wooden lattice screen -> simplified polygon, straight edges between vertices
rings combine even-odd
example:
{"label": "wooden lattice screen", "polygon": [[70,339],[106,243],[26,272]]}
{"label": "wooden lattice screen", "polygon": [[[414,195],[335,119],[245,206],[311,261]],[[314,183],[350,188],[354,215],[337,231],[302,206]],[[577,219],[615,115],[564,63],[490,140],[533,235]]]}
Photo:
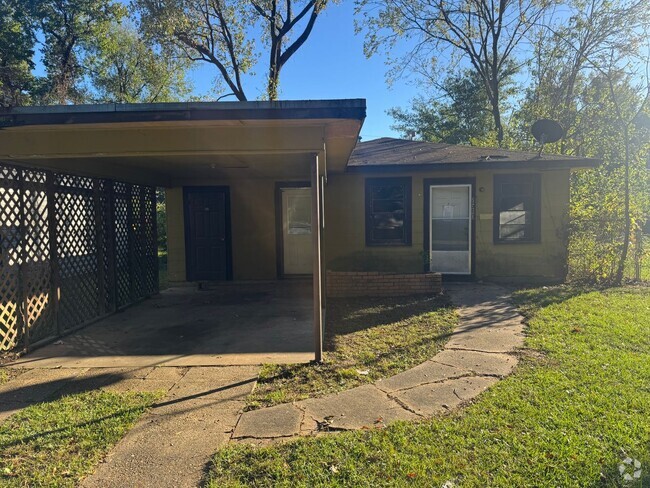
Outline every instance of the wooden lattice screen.
{"label": "wooden lattice screen", "polygon": [[158,291],[158,274],[155,201],[155,188],[151,187],[40,170],[20,168],[0,163],[0,351],[29,347],[35,343],[52,339],[126,306]]}

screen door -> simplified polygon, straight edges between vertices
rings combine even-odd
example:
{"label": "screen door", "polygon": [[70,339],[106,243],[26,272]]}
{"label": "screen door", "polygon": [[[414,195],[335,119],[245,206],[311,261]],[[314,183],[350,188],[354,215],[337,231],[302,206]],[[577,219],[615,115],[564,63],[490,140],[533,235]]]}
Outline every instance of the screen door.
{"label": "screen door", "polygon": [[430,212],[431,220],[429,229],[430,235],[430,271],[448,274],[471,275],[471,248],[472,244],[471,213],[471,185],[435,185],[430,187]]}
{"label": "screen door", "polygon": [[311,188],[282,188],[282,211],[283,219],[282,223],[283,239],[283,275],[292,275],[311,274],[313,270],[313,247],[311,231]]}

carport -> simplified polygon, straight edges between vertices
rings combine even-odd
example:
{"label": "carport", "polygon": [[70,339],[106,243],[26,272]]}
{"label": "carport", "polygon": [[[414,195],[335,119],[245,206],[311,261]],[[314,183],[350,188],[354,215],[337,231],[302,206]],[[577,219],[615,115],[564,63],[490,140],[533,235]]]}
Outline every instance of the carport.
{"label": "carport", "polygon": [[[0,113],[0,350],[31,349],[102,319],[92,333],[115,329],[134,338],[120,343],[116,350],[136,351],[137,341],[144,341],[136,314],[154,315],[156,301],[198,308],[189,296],[215,297],[213,316],[229,306],[218,301],[249,297],[237,306],[260,307],[281,288],[256,295],[240,282],[283,278],[278,255],[268,263],[280,236],[270,230],[269,217],[278,211],[266,197],[285,187],[302,186],[310,190],[312,267],[309,279],[311,284],[311,358],[322,359],[322,241],[325,224],[322,210],[328,169],[343,170],[355,145],[365,114],[365,100],[329,100],[323,101],[188,103],[179,104],[62,106],[14,108]],[[158,292],[155,204],[155,187],[167,188],[170,279],[186,286],[197,278],[189,272],[190,259],[228,252],[230,268],[219,276],[238,285],[213,285],[201,293],[194,287],[164,293],[122,314],[113,314]],[[224,195],[224,219],[214,219],[210,212],[188,214],[187,190],[213,188],[216,196]],[[203,247],[188,239],[188,220],[205,217],[205,230],[224,226],[223,248]],[[158,355],[177,358],[194,354],[190,341],[202,341],[198,328],[187,327],[191,334],[180,343],[178,332]],[[205,350],[212,343],[204,338],[199,352],[214,358],[223,354],[224,343],[212,342],[215,351]],[[74,355],[75,335],[61,344],[48,346],[50,353],[59,347],[62,355]],[[245,333],[253,336],[254,330],[244,328],[234,347],[247,354]],[[264,353],[264,339],[249,337],[256,353]],[[119,315],[135,314],[135,319],[117,326]],[[305,289],[284,284],[281,290]],[[297,293],[297,303],[306,303]],[[237,327],[234,316],[229,325]]]}

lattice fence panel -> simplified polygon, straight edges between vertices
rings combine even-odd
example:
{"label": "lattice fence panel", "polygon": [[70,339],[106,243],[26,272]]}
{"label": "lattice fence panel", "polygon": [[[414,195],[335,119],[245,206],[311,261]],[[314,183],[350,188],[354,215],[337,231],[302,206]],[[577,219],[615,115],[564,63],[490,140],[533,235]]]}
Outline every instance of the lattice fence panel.
{"label": "lattice fence panel", "polygon": [[158,252],[156,210],[156,190],[152,187],[143,187],[143,224],[144,254],[146,258],[144,269],[142,270],[144,278],[144,291],[147,296],[157,292],[159,287],[158,264]]}
{"label": "lattice fence panel", "polygon": [[20,252],[20,192],[18,184],[18,172],[15,168],[0,166],[0,351],[10,350],[19,345],[22,333],[22,328],[20,312],[20,304],[21,300],[20,291],[19,260]]}
{"label": "lattice fence panel", "polygon": [[51,284],[52,277],[50,255],[50,237],[48,215],[49,208],[45,185],[46,173],[42,172],[23,170],[24,184],[22,193],[23,205],[23,236],[22,243],[24,247],[22,269],[22,284],[24,305],[24,315],[29,333],[29,342],[34,342],[57,335]]}
{"label": "lattice fence panel", "polygon": [[14,167],[0,163],[0,351],[10,350],[58,335],[158,291],[155,188],[59,173]]}
{"label": "lattice fence panel", "polygon": [[143,198],[141,186],[133,186],[131,196],[131,223],[130,223],[132,235],[132,260],[134,273],[133,274],[133,285],[132,290],[134,300],[144,296],[145,281],[144,270],[146,262],[145,249],[143,231]]}
{"label": "lattice fence panel", "polygon": [[64,330],[73,328],[97,316],[99,311],[99,293],[95,211],[92,192],[83,187],[86,182],[82,179],[77,187],[72,187],[70,180],[65,179],[66,187],[56,187],[54,196],[60,293],[59,314],[60,329]]}
{"label": "lattice fence panel", "polygon": [[129,200],[130,196],[127,192],[131,187],[125,184],[115,183],[114,204],[115,246],[115,268],[116,278],[117,306],[121,307],[128,304],[131,300],[131,271],[130,244],[131,234],[129,224],[130,220],[129,215]]}
{"label": "lattice fence panel", "polygon": [[96,201],[99,207],[96,213],[98,217],[98,231],[100,231],[98,238],[98,242],[100,247],[98,259],[100,263],[101,270],[99,277],[103,284],[100,283],[100,306],[103,313],[112,310],[114,290],[112,271],[112,264],[113,248],[111,243],[113,234],[113,223],[110,218],[111,212],[111,200],[112,182],[103,180],[99,180],[97,190]]}

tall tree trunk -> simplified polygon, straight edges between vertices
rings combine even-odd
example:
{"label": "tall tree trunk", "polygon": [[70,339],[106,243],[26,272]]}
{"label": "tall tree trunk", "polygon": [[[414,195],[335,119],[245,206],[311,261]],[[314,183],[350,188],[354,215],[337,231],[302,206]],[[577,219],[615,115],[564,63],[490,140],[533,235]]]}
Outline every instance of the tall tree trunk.
{"label": "tall tree trunk", "polygon": [[492,84],[490,97],[491,106],[491,110],[492,114],[497,137],[497,142],[499,147],[501,148],[504,137],[504,132],[501,118],[499,102],[500,102],[499,93],[498,81],[494,78],[491,83]]}
{"label": "tall tree trunk", "polygon": [[625,141],[624,181],[624,226],[623,245],[616,273],[614,284],[620,285],[624,276],[625,266],[629,250],[629,245],[631,228],[630,205],[630,184],[629,179],[630,167],[629,144],[629,129],[628,124],[624,124],[623,130]]}
{"label": "tall tree trunk", "polygon": [[277,38],[273,40],[270,55],[269,72],[267,88],[267,94],[270,101],[277,100],[278,96],[279,77],[281,66],[280,67],[281,45],[281,38]]}

